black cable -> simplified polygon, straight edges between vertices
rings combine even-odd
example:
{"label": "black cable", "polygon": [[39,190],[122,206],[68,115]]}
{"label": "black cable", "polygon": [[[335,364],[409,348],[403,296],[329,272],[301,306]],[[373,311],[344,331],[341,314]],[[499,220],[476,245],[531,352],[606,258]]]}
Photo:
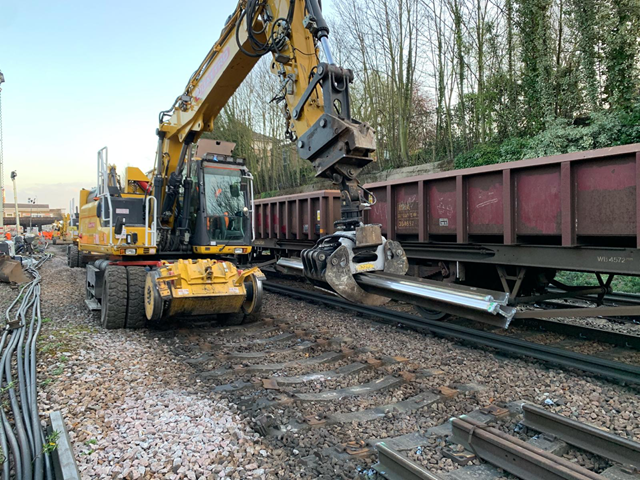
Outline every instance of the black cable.
{"label": "black cable", "polygon": [[9,451],[13,457],[16,475],[14,478],[22,479],[22,463],[19,446],[14,433],[3,409],[0,411],[3,428],[7,435],[8,442],[10,447],[5,454],[5,463],[8,469],[9,467]]}
{"label": "black cable", "polygon": [[[253,58],[258,58],[270,52],[274,53],[282,50],[285,45],[284,37],[280,42],[276,41],[276,27],[281,23],[283,31],[289,33],[293,19],[295,8],[295,0],[290,0],[289,7],[286,18],[281,17],[272,22],[265,21],[262,29],[258,31],[253,29],[260,7],[264,7],[267,3],[256,0],[248,0],[247,4],[238,19],[236,25],[235,37],[238,48],[246,55]],[[254,52],[248,52],[241,43],[239,35],[243,20],[245,20],[248,40]],[[259,41],[255,36],[265,34],[269,23],[271,23],[271,30],[265,43]]]}
{"label": "black cable", "polygon": [[300,53],[301,54],[307,56],[313,56],[317,57],[317,52],[311,53],[302,52],[299,48],[295,47],[293,47],[293,50]]}
{"label": "black cable", "polygon": [[[2,449],[3,460],[2,465],[2,480],[8,480],[10,475],[9,452],[7,441],[7,433],[5,432],[4,423],[0,422],[0,446]],[[6,342],[8,335],[8,329],[3,332],[2,338],[0,342],[0,351],[2,351]]]}

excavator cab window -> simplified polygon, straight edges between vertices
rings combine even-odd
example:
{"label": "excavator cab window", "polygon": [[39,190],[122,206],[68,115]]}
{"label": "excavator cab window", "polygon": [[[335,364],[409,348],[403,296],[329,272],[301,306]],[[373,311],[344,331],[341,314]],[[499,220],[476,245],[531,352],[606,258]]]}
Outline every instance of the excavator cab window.
{"label": "excavator cab window", "polygon": [[204,165],[204,175],[207,227],[211,241],[226,243],[248,244],[251,240],[251,221],[249,216],[250,204],[249,192],[250,188],[249,179],[242,175],[242,171],[238,169]]}

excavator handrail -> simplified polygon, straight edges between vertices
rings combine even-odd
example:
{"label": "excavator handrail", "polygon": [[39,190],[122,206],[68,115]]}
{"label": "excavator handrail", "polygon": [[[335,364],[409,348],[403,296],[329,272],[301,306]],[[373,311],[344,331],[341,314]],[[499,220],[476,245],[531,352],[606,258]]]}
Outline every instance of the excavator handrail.
{"label": "excavator handrail", "polygon": [[250,194],[249,203],[249,212],[251,220],[251,242],[255,241],[255,221],[254,198],[255,200],[254,193],[254,177],[250,172],[246,172],[242,175],[250,179],[250,187],[249,196]]}
{"label": "excavator handrail", "polygon": [[97,158],[97,194],[96,198],[106,198],[109,208],[109,218],[105,218],[105,208],[101,208],[100,217],[102,222],[108,220],[109,224],[109,246],[113,246],[113,219],[113,209],[108,187],[108,147],[105,146],[98,151]]}
{"label": "excavator handrail", "polygon": [[[156,221],[157,199],[152,196],[147,196],[145,202],[145,217],[146,221],[145,226],[145,246],[151,246],[155,247],[157,239],[157,225]],[[153,213],[151,216],[151,204],[153,204]],[[150,241],[149,236],[151,236]]]}

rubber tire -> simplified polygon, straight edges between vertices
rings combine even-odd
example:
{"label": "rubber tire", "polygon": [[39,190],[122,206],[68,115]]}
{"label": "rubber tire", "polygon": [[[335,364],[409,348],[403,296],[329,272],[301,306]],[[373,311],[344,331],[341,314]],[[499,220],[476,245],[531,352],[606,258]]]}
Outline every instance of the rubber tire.
{"label": "rubber tire", "polygon": [[126,323],[127,310],[128,286],[127,272],[125,267],[121,266],[113,266],[109,265],[106,269],[104,276],[101,315],[101,323],[104,329],[115,329],[124,328]]}
{"label": "rubber tire", "polygon": [[127,311],[126,328],[131,329],[136,329],[146,327],[145,300],[145,283],[147,272],[144,267],[126,267],[128,279],[128,298]]}
{"label": "rubber tire", "polygon": [[79,251],[77,245],[73,244],[69,246],[68,255],[68,266],[71,268],[77,268],[80,266],[79,261]]}

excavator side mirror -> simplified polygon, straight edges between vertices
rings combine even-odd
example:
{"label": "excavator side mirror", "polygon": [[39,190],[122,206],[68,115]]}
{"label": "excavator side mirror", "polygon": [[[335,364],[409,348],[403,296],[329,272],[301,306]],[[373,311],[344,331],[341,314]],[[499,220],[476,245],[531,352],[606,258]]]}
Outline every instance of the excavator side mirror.
{"label": "excavator side mirror", "polygon": [[240,189],[239,184],[231,184],[230,187],[230,193],[233,198],[237,198],[240,197]]}
{"label": "excavator side mirror", "polygon": [[120,216],[119,215],[116,219],[114,229],[114,233],[117,235],[121,235],[123,231],[125,224],[125,218]]}

